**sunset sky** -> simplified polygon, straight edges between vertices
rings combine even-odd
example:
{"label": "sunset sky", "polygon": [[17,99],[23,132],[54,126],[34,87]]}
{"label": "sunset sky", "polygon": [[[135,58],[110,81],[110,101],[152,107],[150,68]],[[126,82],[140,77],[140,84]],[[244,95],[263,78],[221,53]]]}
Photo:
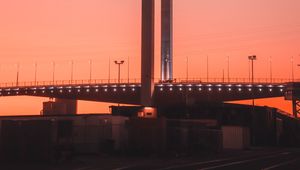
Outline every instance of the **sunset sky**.
{"label": "sunset sky", "polygon": [[[74,79],[89,79],[89,60],[93,60],[93,79],[107,79],[109,56],[112,61],[122,59],[126,61],[122,68],[122,78],[127,79],[127,58],[130,57],[130,78],[140,78],[141,17],[141,0],[19,0],[0,0],[0,83],[16,81],[16,65],[20,62],[20,81],[34,81],[34,63],[38,62],[38,81],[52,80],[52,67],[51,62],[55,61],[57,65],[55,79],[60,80],[70,80],[71,60],[75,63]],[[292,67],[290,58],[294,56],[295,78],[299,79],[300,67],[296,67],[300,62],[300,0],[178,0],[174,0],[174,78],[185,78],[186,72],[186,57],[189,56],[189,74],[190,78],[206,77],[206,59],[208,55],[210,77],[222,78],[223,69],[227,70],[226,57],[230,56],[230,77],[235,78],[248,78],[248,61],[247,56],[255,54],[259,58],[255,63],[255,77],[264,78],[270,78],[270,58],[272,56],[273,78],[291,78]],[[0,115],[27,114],[36,114],[40,112],[43,100],[47,102],[48,98],[20,97],[0,98]],[[155,56],[156,67],[155,76],[159,79],[160,59],[160,1],[156,0],[156,50]],[[99,103],[80,102],[79,112],[108,112],[107,105]],[[263,105],[268,104],[290,112],[290,103],[279,99],[258,102]],[[111,75],[112,79],[117,79],[117,67],[111,62]]]}

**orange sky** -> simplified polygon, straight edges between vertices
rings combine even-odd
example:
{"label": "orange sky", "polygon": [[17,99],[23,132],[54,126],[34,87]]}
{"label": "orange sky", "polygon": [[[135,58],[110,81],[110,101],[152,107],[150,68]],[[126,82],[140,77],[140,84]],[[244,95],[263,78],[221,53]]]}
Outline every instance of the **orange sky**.
{"label": "orange sky", "polygon": [[[141,0],[91,0],[87,1],[79,0],[10,0],[0,2],[0,56],[1,60],[0,67],[0,82],[10,82],[16,80],[16,63],[20,62],[21,66],[20,81],[32,81],[34,77],[34,63],[38,61],[38,80],[51,80],[51,62],[55,61],[57,65],[56,79],[70,79],[70,59],[75,61],[75,79],[87,79],[89,75],[88,60],[92,58],[94,65],[93,78],[104,79],[108,78],[108,58],[126,60],[130,56],[130,78],[140,78],[140,50]],[[224,1],[214,0],[174,0],[174,77],[185,77],[186,56],[189,56],[189,77],[206,77],[206,56],[209,56],[210,64],[210,77],[222,77],[222,71],[226,66],[226,56],[230,56],[230,77],[248,77],[248,55],[256,54],[258,59],[255,63],[256,77],[264,78],[269,77],[269,57],[272,56],[273,68],[273,75],[277,78],[291,78],[291,65],[290,58],[294,55],[295,65],[300,63],[300,0],[294,0],[228,0]],[[48,99],[43,98],[21,97],[0,98],[1,114],[29,114],[40,113],[42,102]],[[160,4],[157,0],[156,51],[156,78],[159,78],[160,32]],[[79,112],[106,112],[107,108],[98,103],[81,102],[79,106]],[[288,105],[282,104],[282,98],[266,102],[289,111]],[[111,77],[117,78],[117,67],[112,64]],[[122,68],[122,77],[127,79],[127,67],[125,64]],[[295,77],[299,78],[300,68],[295,67]]]}

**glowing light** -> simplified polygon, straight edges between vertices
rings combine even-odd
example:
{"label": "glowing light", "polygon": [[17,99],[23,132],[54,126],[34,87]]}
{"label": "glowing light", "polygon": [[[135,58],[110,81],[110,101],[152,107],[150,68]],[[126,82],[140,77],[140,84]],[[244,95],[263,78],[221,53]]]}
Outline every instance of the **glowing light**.
{"label": "glowing light", "polygon": [[268,90],[271,92],[274,90],[270,89]]}
{"label": "glowing light", "polygon": [[251,87],[250,89],[249,87],[248,91],[252,91]]}
{"label": "glowing light", "polygon": [[229,87],[228,91],[232,91],[231,87],[230,89]]}
{"label": "glowing light", "polygon": [[173,88],[168,89],[171,91],[173,91]]}
{"label": "glowing light", "polygon": [[192,91],[192,88],[189,88],[189,91]]}
{"label": "glowing light", "polygon": [[180,91],[182,91],[182,88],[179,88]]}
{"label": "glowing light", "polygon": [[105,88],[104,91],[107,92],[109,90]]}
{"label": "glowing light", "polygon": [[220,88],[217,89],[220,91],[222,91],[222,89]]}
{"label": "glowing light", "polygon": [[115,92],[118,90],[115,88],[112,90]]}
{"label": "glowing light", "polygon": [[260,87],[259,89],[260,93],[262,90]]}
{"label": "glowing light", "polygon": [[240,88],[237,90],[241,92],[243,90]]}
{"label": "glowing light", "polygon": [[63,93],[63,91],[61,90],[58,92]]}
{"label": "glowing light", "polygon": [[160,88],[160,91],[163,91],[163,88]]}
{"label": "glowing light", "polygon": [[90,92],[90,89],[86,89],[86,92]]}
{"label": "glowing light", "polygon": [[99,92],[99,89],[95,89],[95,92]]}
{"label": "glowing light", "polygon": [[202,91],[202,88],[197,89],[200,91]]}
{"label": "glowing light", "polygon": [[132,91],[135,91],[135,88],[132,88]]}
{"label": "glowing light", "polygon": [[207,89],[210,91],[212,91],[212,88]]}
{"label": "glowing light", "polygon": [[125,90],[127,89],[123,88],[123,92],[127,91]]}
{"label": "glowing light", "polygon": [[69,90],[67,91],[70,93],[73,91]]}

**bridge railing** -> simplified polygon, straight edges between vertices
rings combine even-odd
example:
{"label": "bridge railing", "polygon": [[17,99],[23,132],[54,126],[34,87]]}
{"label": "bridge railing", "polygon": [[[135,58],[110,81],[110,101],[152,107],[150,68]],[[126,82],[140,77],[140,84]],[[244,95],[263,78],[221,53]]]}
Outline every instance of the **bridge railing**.
{"label": "bridge railing", "polygon": [[55,86],[78,85],[84,85],[103,84],[119,84],[117,83],[126,84],[134,84],[141,83],[140,79],[121,79],[120,81],[116,79],[109,79],[111,80],[105,79],[94,79],[88,80],[90,79],[86,79],[82,80],[64,80],[46,81],[40,81],[18,82],[0,83],[0,87],[21,87],[40,86]]}
{"label": "bridge railing", "polygon": [[[122,80],[114,79],[96,79],[88,80],[90,79],[85,79],[83,80],[64,80],[46,81],[42,81],[16,82],[4,83],[0,83],[0,87],[20,87],[41,86],[54,86],[79,85],[84,85],[105,84],[134,84],[141,83],[141,79],[120,79]],[[247,84],[252,83],[250,79],[248,78],[230,78],[229,80],[226,78],[193,78],[185,79],[187,78],[174,78],[172,82],[175,83],[236,83]],[[256,78],[255,80],[254,78],[254,83],[271,83],[275,84],[278,83],[282,83],[293,82],[291,79],[287,79],[275,78],[271,80],[267,78]],[[156,84],[157,83],[169,83],[167,82],[163,82],[159,79],[155,79]],[[299,82],[300,82],[300,79],[295,79],[294,82]]]}
{"label": "bridge railing", "polygon": [[[231,79],[225,78],[188,78],[190,79],[182,78],[178,78],[173,80],[173,82],[180,83],[237,83],[248,84],[252,83],[252,79],[246,78],[229,78]],[[300,79],[294,79],[294,81],[290,79],[275,78],[271,80],[270,78],[255,78],[253,82],[253,83],[257,84],[258,83],[280,83],[295,82],[299,82],[300,80]]]}

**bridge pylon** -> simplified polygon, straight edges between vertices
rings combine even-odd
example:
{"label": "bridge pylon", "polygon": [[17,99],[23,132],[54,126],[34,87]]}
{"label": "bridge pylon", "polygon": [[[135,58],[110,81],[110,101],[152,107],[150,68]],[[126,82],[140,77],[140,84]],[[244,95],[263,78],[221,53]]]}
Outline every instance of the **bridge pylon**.
{"label": "bridge pylon", "polygon": [[292,101],[293,110],[293,114],[295,118],[298,118],[300,115],[300,82],[291,82],[293,83],[288,83],[285,95],[285,99],[288,100]]}

